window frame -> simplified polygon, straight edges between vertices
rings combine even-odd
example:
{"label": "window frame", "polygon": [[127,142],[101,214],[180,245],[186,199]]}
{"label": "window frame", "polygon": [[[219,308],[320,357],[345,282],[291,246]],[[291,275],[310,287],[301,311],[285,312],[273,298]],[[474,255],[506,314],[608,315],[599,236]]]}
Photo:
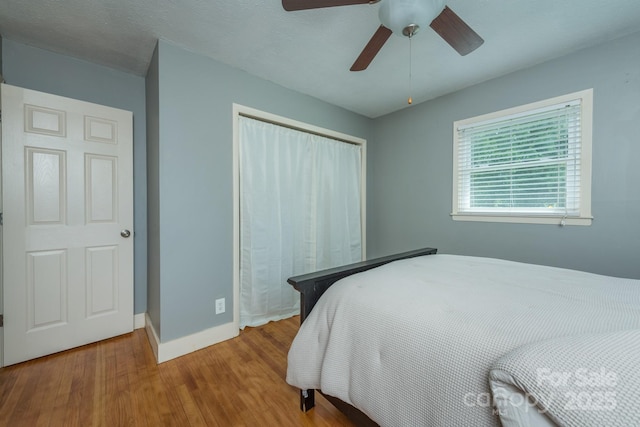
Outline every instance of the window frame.
{"label": "window frame", "polygon": [[[473,221],[515,223],[568,225],[591,225],[593,218],[591,214],[591,180],[592,158],[593,89],[585,90],[502,110],[462,120],[454,121],[453,126],[453,176],[452,209],[451,216],[454,221]],[[574,216],[557,213],[549,214],[537,214],[533,212],[498,212],[489,208],[484,212],[461,212],[459,208],[460,167],[459,160],[459,139],[458,128],[467,127],[491,121],[498,121],[517,115],[563,103],[575,102],[579,100],[581,107],[580,118],[581,116],[580,193],[579,215]]]}

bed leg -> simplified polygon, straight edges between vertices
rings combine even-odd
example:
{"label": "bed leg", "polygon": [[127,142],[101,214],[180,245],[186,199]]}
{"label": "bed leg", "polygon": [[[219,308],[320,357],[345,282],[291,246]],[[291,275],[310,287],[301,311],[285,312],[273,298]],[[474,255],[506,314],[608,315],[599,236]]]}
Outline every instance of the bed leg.
{"label": "bed leg", "polygon": [[309,411],[311,409],[315,406],[315,390],[300,390],[300,409],[305,412]]}

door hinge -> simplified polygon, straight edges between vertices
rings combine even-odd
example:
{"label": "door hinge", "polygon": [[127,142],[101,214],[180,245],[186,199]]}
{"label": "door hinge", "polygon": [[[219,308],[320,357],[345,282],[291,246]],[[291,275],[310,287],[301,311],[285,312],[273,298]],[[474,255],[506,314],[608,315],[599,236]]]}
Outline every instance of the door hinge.
{"label": "door hinge", "polygon": [[0,314],[0,327],[3,327],[3,316],[4,315]]}
{"label": "door hinge", "polygon": [[4,213],[0,212],[0,226],[4,225],[3,224],[3,214]]}

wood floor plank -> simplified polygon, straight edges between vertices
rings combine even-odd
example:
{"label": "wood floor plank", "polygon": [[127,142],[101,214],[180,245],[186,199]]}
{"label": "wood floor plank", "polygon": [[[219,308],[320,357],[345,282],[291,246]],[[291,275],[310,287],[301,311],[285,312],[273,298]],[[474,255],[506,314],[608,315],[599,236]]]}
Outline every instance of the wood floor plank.
{"label": "wood floor plank", "polygon": [[147,427],[165,426],[218,427],[241,426],[352,426],[346,417],[319,395],[316,408],[306,413],[300,412],[298,390],[285,382],[287,352],[298,328],[299,318],[295,317],[255,328],[246,328],[238,337],[161,364],[157,365],[144,330],[137,330],[130,334],[5,368],[0,369],[0,426],[41,426],[45,427],[70,426],[126,426]]}

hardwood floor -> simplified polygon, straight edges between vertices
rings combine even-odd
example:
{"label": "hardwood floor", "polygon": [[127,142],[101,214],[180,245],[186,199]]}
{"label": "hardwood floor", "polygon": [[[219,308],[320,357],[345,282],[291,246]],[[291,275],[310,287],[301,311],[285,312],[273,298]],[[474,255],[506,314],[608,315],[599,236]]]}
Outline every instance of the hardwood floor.
{"label": "hardwood floor", "polygon": [[236,338],[161,364],[157,365],[143,328],[126,335],[9,367],[0,369],[0,426],[239,426],[353,426],[348,420],[321,396],[316,395],[316,407],[305,414],[299,410],[298,390],[285,383],[287,351],[299,325],[299,318],[295,317],[256,328],[247,328]]}

